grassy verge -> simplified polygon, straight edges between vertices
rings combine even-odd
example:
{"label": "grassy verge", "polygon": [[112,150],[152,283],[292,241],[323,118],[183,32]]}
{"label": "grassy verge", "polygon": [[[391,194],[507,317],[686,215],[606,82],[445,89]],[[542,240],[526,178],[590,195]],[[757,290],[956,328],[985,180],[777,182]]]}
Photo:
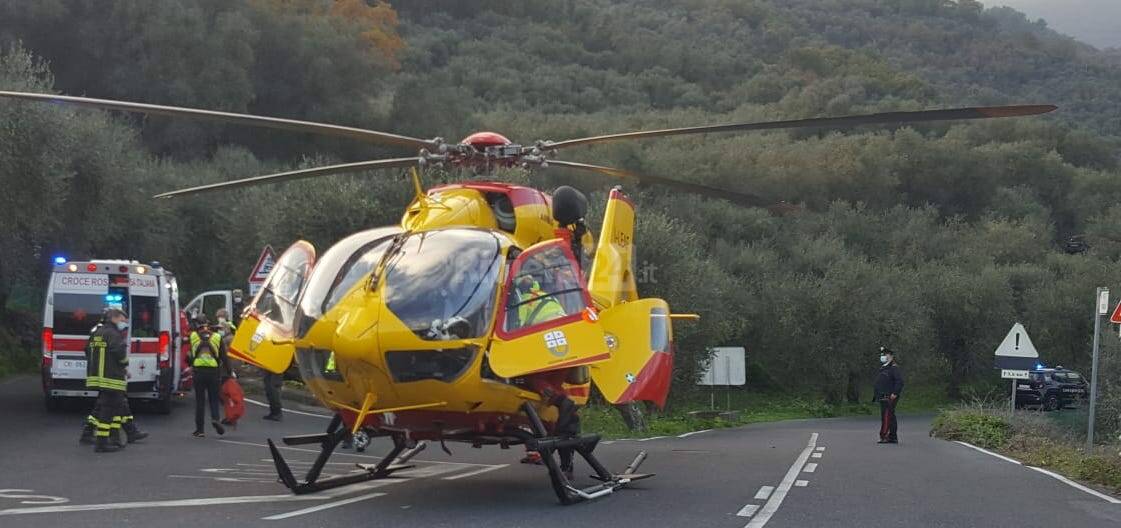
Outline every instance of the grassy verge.
{"label": "grassy verge", "polygon": [[37,353],[24,347],[19,340],[0,328],[0,379],[14,374],[31,373],[37,370],[39,357]]}
{"label": "grassy verge", "polygon": [[1118,454],[1119,445],[1099,446],[1089,454],[1080,447],[1084,439],[1064,425],[1064,412],[1042,413],[1034,411],[1020,411],[1010,415],[1008,411],[985,406],[974,405],[945,410],[936,417],[932,425],[931,435],[948,440],[958,440],[994,450],[1033,466],[1047,468],[1072,478],[1104,487],[1116,493],[1121,491],[1121,458]]}
{"label": "grassy verge", "polygon": [[[676,396],[666,412],[646,415],[646,431],[629,431],[617,410],[610,406],[592,405],[580,411],[582,429],[587,432],[596,432],[607,438],[634,438],[675,435],[699,430],[739,426],[753,423],[800,419],[878,414],[878,404],[870,402],[871,396],[859,403],[830,404],[816,397],[734,390],[736,391],[694,392]],[[943,396],[944,390],[938,387],[923,388],[907,391],[900,403],[899,411],[903,413],[931,412],[950,403]],[[731,420],[718,418],[704,419],[690,416],[690,411],[709,410],[714,402],[716,410],[732,410],[738,412],[738,416]]]}

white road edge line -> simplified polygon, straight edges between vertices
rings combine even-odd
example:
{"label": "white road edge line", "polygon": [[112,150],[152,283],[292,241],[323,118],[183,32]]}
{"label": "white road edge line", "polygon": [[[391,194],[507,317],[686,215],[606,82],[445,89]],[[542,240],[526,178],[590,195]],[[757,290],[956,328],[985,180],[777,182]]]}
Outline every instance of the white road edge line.
{"label": "white road edge line", "polygon": [[762,528],[779,508],[798,475],[816,446],[819,433],[813,432],[807,445],[789,469],[782,481],[757,515],[747,524],[744,528]]}
{"label": "white road edge line", "polygon": [[1022,465],[1020,461],[1007,457],[979,447],[966,442],[960,441],[956,441],[954,442],[964,446],[1000,459],[1017,465]]}
{"label": "white road edge line", "polygon": [[1023,464],[1019,461],[987,450],[962,441],[954,441],[956,443],[1009,462],[1017,465],[1021,465],[1029,469],[1045,474],[1081,491],[1102,499],[1113,504],[1121,504],[1121,499],[1110,496],[1092,489],[1071,480],[1063,476],[1048,470]]}
{"label": "white road edge line", "polygon": [[651,437],[639,439],[636,441],[643,442],[667,438],[667,436],[654,436],[656,437]]}
{"label": "white road edge line", "polygon": [[1111,496],[1104,494],[1073,481],[1061,475],[1042,468],[1031,466],[1024,466],[1031,469],[1052,477],[1075,488],[1104,500],[1113,504],[1121,504],[1121,500]]}
{"label": "white road edge line", "polygon": [[371,493],[328,503],[322,504],[294,511],[261,518],[264,520],[279,520],[324,510],[386,495],[385,493]]}
{"label": "white road edge line", "polygon": [[758,510],[759,506],[752,504],[748,504],[739,510],[736,515],[742,517],[750,517]]}
{"label": "white road edge line", "polygon": [[707,432],[711,431],[713,429],[706,429],[704,430],[694,431],[681,434],[676,437],[680,438],[686,438],[690,436]]}
{"label": "white road edge line", "polygon": [[774,490],[774,486],[762,486],[756,494],[755,493],[754,499],[759,500],[765,500],[769,498],[771,494]]}
{"label": "white road edge line", "polygon": [[501,464],[488,467],[486,467],[460,474],[444,477],[442,478],[445,480],[456,480],[458,479],[477,475],[491,471],[504,468],[508,466],[508,464]]}
{"label": "white road edge line", "polygon": [[[327,419],[331,419],[333,416],[328,415],[306,412],[294,410],[287,409],[283,409],[281,412]],[[244,401],[260,407],[268,408],[268,405],[262,402],[258,401],[248,398],[244,398]]]}

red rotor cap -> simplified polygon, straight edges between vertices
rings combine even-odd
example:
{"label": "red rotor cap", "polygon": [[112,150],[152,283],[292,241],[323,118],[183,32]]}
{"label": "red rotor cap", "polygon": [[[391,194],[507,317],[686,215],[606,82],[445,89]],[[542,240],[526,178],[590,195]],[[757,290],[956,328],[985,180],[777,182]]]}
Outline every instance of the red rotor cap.
{"label": "red rotor cap", "polygon": [[474,133],[464,138],[461,143],[469,145],[479,150],[482,150],[488,147],[501,146],[511,144],[511,141],[503,135],[493,132],[482,131]]}

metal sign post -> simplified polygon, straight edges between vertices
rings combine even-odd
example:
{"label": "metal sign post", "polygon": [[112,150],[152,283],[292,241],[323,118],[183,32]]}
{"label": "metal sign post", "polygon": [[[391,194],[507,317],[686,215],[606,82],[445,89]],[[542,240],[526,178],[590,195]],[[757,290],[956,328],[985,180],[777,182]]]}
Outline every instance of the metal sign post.
{"label": "metal sign post", "polygon": [[1086,445],[1086,452],[1089,453],[1093,450],[1097,388],[1100,339],[1101,316],[1109,314],[1109,288],[1099,287],[1096,294],[1094,316],[1094,330],[1092,354],[1092,361],[1088,425]]}

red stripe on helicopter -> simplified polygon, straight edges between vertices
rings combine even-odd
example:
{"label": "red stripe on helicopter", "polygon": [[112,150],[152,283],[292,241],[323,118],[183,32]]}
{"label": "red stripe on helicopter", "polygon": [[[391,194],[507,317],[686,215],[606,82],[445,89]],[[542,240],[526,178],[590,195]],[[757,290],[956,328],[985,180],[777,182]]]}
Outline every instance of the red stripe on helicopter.
{"label": "red stripe on helicopter", "polygon": [[566,393],[572,396],[581,397],[585,397],[589,395],[589,387],[585,385],[586,386],[581,386],[569,387],[565,389]]}
{"label": "red stripe on helicopter", "polygon": [[635,205],[633,201],[619,189],[612,189],[609,196],[610,199],[614,199],[622,201],[629,205],[633,209],[635,209]]}
{"label": "red stripe on helicopter", "polygon": [[664,407],[672,379],[673,355],[665,352],[655,352],[646,363],[635,379],[617,401],[623,403],[635,401],[652,401],[660,408]]}

